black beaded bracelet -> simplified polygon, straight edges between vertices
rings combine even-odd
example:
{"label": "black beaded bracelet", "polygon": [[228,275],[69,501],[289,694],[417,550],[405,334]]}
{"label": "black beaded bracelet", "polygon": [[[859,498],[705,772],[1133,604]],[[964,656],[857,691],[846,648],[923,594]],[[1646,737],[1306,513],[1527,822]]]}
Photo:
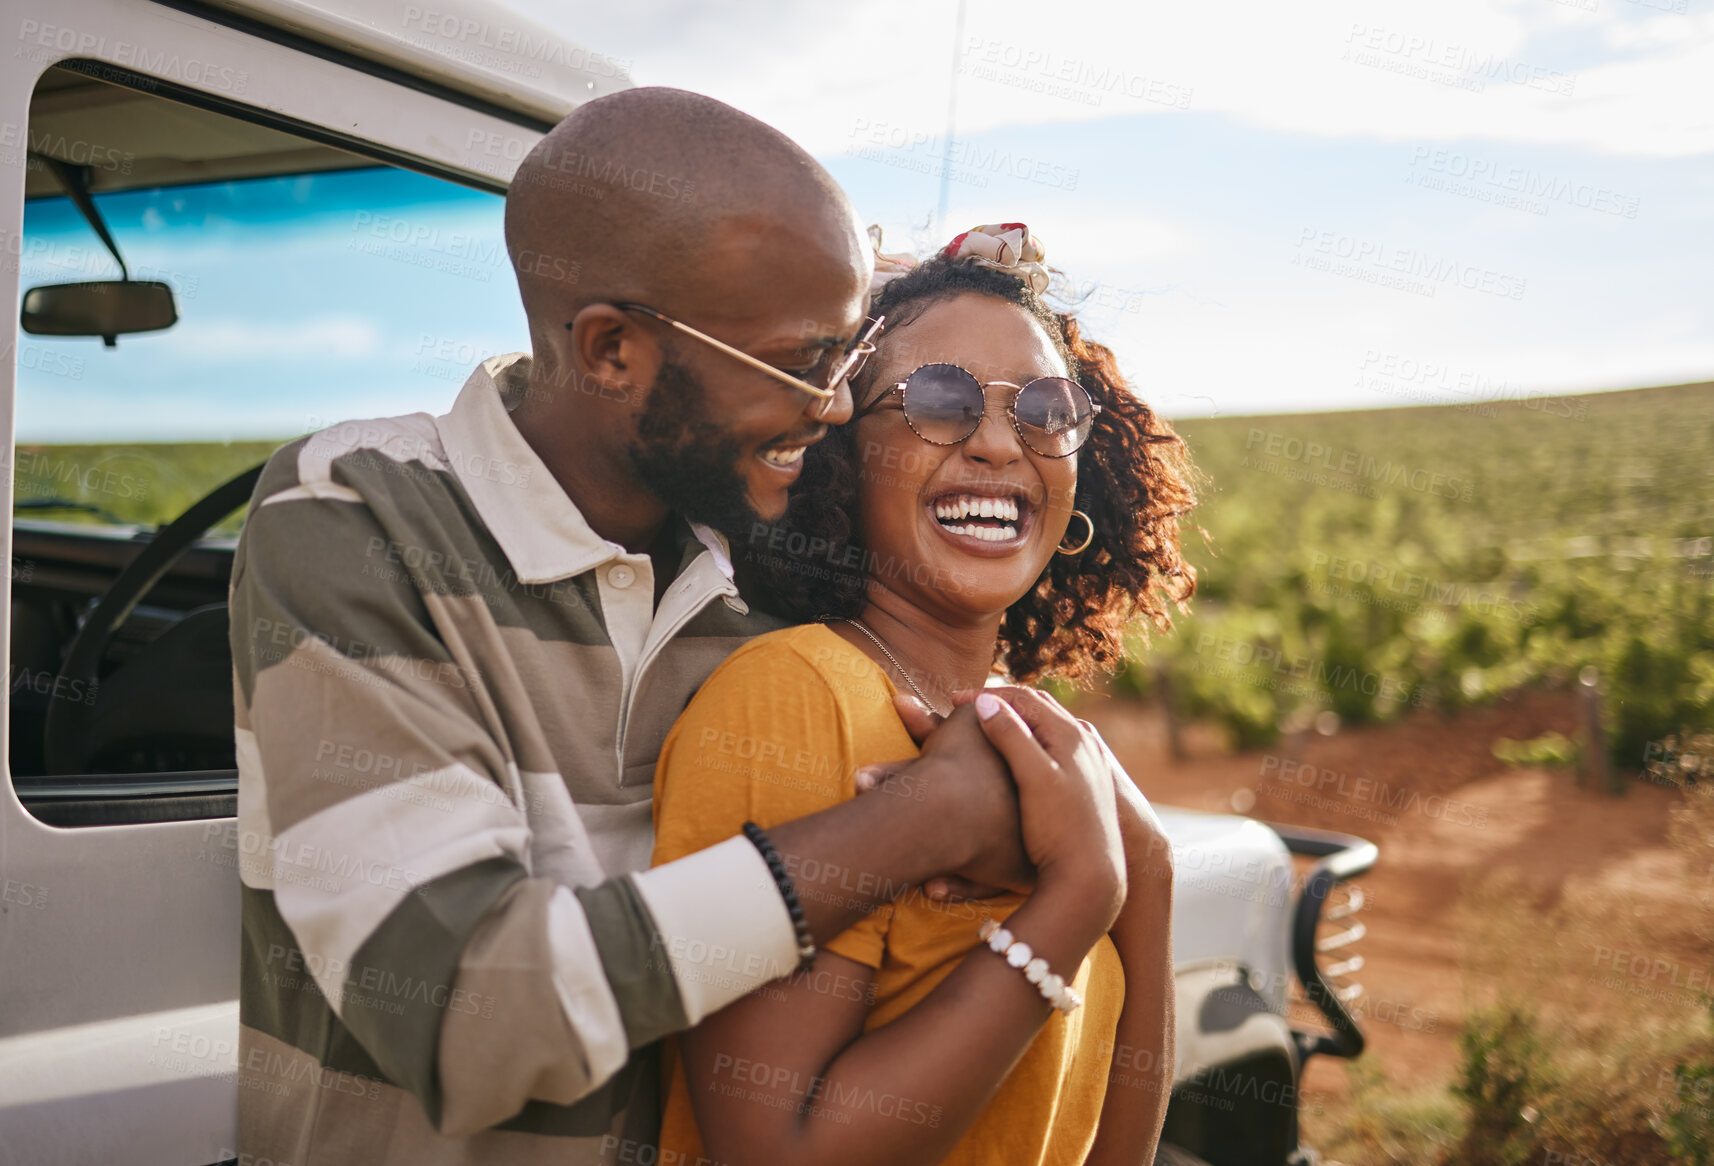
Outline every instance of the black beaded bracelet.
{"label": "black beaded bracelet", "polygon": [[742,828],[744,835],[758,850],[768,867],[787,909],[795,933],[799,957],[799,970],[806,969],[814,961],[817,949],[791,879],[786,871],[783,860],[764,831],[753,822],[745,822]]}

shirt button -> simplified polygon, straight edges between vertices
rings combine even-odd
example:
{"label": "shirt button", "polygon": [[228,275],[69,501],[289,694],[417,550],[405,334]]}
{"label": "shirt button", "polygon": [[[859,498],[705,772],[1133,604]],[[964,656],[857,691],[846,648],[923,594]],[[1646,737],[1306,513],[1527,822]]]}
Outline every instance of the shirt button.
{"label": "shirt button", "polygon": [[608,581],[611,586],[620,589],[628,588],[636,579],[636,572],[629,566],[622,563],[613,566],[608,573]]}

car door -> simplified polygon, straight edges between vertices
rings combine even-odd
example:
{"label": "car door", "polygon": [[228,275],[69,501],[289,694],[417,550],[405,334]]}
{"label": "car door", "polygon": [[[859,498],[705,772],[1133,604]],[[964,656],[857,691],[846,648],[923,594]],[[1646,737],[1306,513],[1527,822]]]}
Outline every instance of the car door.
{"label": "car door", "polygon": [[[207,1163],[234,1158],[239,917],[233,769],[161,769],[146,773],[24,774],[14,761],[0,785],[0,1161],[17,1164],[58,1162]],[[0,79],[0,241],[4,242],[0,308],[18,319],[22,284],[41,274],[104,279],[107,257],[92,230],[86,257],[25,232],[27,190],[44,180],[45,155],[100,182],[147,159],[99,139],[138,130],[117,113],[84,139],[55,128],[54,117],[74,119],[85,80],[158,103],[150,134],[218,116],[237,130],[198,141],[261,141],[263,129],[298,144],[310,166],[337,165],[330,152],[496,193],[546,124],[423,79],[252,21],[198,16],[189,7],[105,0],[13,0],[7,10],[16,34],[8,67]],[[96,701],[94,688],[72,689],[54,661],[100,584],[137,553],[147,529],[183,504],[185,464],[155,473],[111,457],[53,451],[87,447],[16,444],[0,487],[18,514],[46,498],[57,522],[19,519],[6,535],[13,562],[5,637],[12,664],[13,706],[6,717],[7,758],[27,755],[31,729],[16,710],[58,700]],[[82,350],[25,336],[0,368],[0,408],[6,433],[41,422],[42,410],[20,397],[20,386],[57,376],[69,402],[82,401],[103,348],[93,339]],[[198,546],[131,622],[172,626],[193,612],[218,607],[231,544],[214,538]],[[444,324],[386,340],[417,343],[427,406],[445,402],[476,353]],[[193,280],[194,256],[187,246],[182,269],[171,257],[131,276],[173,285],[185,327],[227,305]],[[479,280],[466,272],[453,297],[515,297],[509,270],[490,240]],[[381,264],[390,239],[359,211],[345,228],[354,248]],[[409,261],[469,265],[472,257],[440,253],[417,238]],[[154,386],[163,417],[183,406],[170,377]],[[282,439],[339,418],[302,410]],[[48,616],[32,615],[25,595],[57,595]],[[73,612],[73,624],[54,631],[53,610]],[[211,143],[206,173],[219,178],[221,158]],[[119,357],[145,341],[120,337]]]}

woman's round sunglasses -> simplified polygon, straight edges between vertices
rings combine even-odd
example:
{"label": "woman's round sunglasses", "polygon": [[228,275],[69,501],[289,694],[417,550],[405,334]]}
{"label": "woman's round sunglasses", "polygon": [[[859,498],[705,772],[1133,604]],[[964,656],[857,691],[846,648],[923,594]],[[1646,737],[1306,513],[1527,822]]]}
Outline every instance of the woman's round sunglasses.
{"label": "woman's round sunglasses", "polygon": [[1076,452],[1088,440],[1095,416],[1101,409],[1078,382],[1062,377],[1040,377],[1020,387],[1011,381],[982,381],[961,366],[944,363],[923,365],[867,403],[859,413],[868,413],[895,391],[902,395],[904,417],[917,436],[934,445],[956,445],[974,435],[987,411],[985,388],[994,384],[1020,389],[1006,410],[1020,439],[1030,450],[1044,457],[1061,458]]}

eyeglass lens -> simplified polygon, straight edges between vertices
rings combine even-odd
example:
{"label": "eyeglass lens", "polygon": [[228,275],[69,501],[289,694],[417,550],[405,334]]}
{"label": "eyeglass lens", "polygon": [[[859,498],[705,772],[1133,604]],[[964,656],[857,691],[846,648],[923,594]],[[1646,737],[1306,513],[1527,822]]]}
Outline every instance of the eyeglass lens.
{"label": "eyeglass lens", "polygon": [[829,373],[826,380],[818,382],[821,387],[831,389],[836,387],[840,382],[856,378],[874,351],[873,339],[880,329],[881,320],[869,320],[849,349],[835,355],[830,364]]}
{"label": "eyeglass lens", "polygon": [[[904,391],[904,409],[907,420],[922,438],[936,444],[955,444],[970,437],[979,425],[987,405],[983,387],[974,375],[954,364],[932,364],[916,370],[907,378]],[[1012,409],[1020,435],[1027,446],[1042,456],[1061,457],[1076,451],[1087,440],[1095,415],[1087,392],[1067,378],[1049,377],[1032,381],[1019,392]]]}

